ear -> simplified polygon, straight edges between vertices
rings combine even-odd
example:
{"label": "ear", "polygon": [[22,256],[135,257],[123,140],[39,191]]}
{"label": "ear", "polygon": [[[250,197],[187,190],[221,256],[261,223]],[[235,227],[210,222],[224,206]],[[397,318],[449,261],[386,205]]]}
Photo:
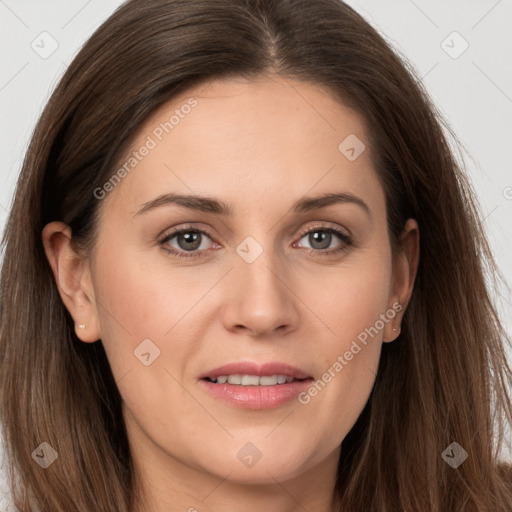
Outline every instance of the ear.
{"label": "ear", "polygon": [[384,330],[383,342],[389,342],[393,341],[400,335],[400,326],[402,319],[411,297],[417,272],[419,261],[420,246],[419,241],[419,228],[415,219],[408,219],[399,240],[399,247],[393,259],[392,284],[390,299],[389,309],[398,309],[393,308],[393,304],[400,304],[401,308],[393,320],[387,323]]}
{"label": "ear", "polygon": [[78,338],[85,342],[96,342],[100,337],[98,317],[89,265],[74,251],[71,245],[71,229],[68,225],[61,222],[51,222],[45,226],[42,232],[43,245],[49,262],[53,272],[62,301],[73,318],[75,323],[75,331]]}

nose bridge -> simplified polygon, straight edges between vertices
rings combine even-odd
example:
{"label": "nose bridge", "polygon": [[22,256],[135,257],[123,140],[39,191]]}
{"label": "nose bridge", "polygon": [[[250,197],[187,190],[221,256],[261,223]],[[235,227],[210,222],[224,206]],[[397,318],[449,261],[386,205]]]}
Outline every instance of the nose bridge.
{"label": "nose bridge", "polygon": [[235,248],[234,271],[231,278],[235,283],[232,289],[231,298],[227,320],[231,327],[238,326],[244,326],[254,332],[261,333],[269,333],[282,326],[290,327],[297,319],[294,297],[290,290],[287,281],[287,267],[279,250],[275,251],[276,245],[273,241],[272,232],[245,237]]}

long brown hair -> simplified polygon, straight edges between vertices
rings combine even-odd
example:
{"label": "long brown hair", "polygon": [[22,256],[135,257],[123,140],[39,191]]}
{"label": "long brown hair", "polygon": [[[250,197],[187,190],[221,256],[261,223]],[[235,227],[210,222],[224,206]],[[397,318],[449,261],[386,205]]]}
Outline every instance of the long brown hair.
{"label": "long brown hair", "polygon": [[[145,119],[162,104],[195,84],[224,77],[254,78],[270,73],[323,86],[359,114],[367,124],[375,167],[385,190],[390,241],[394,251],[399,249],[399,236],[407,218],[417,219],[421,236],[420,261],[414,289],[398,341],[383,346],[376,382],[365,408],[343,443],[336,488],[345,512],[441,512],[478,511],[509,512],[512,507],[512,467],[499,460],[506,425],[512,426],[511,370],[506,357],[504,331],[485,284],[485,275],[500,276],[483,231],[474,192],[451,151],[443,127],[455,138],[406,60],[395,53],[373,27],[349,6],[338,0],[131,0],[119,8],[91,37],[72,62],[51,97],[37,125],[23,165],[3,240],[4,259],[1,274],[1,415],[11,497],[18,510],[25,512],[129,512],[137,502],[137,481],[121,411],[121,398],[101,343],[82,343],[75,335],[72,319],[62,302],[42,245],[41,231],[48,222],[59,219],[72,227],[73,243],[86,254],[95,239],[99,203],[93,192],[110,178],[121,155]],[[43,471],[30,455],[45,441],[58,452],[58,460]],[[468,453],[468,458],[454,470],[441,455],[455,441]]]}

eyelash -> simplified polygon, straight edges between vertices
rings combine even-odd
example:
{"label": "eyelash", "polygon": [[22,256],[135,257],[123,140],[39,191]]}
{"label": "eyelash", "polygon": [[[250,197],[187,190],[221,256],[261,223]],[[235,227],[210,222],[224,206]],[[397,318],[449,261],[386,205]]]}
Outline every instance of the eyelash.
{"label": "eyelash", "polygon": [[[307,248],[303,248],[309,255],[332,255],[341,253],[347,251],[353,244],[351,237],[340,231],[334,228],[322,226],[314,226],[302,232],[299,237],[299,240],[309,233],[320,231],[335,234],[344,243],[336,249],[324,250],[313,249]],[[211,239],[213,238],[208,232],[191,226],[186,226],[178,230],[175,230],[169,233],[165,234],[163,238],[158,242],[162,249],[168,253],[181,258],[198,257],[205,256],[206,250],[196,251],[189,251],[189,253],[171,248],[165,245],[168,242],[178,234],[190,232],[199,233],[206,236]]]}

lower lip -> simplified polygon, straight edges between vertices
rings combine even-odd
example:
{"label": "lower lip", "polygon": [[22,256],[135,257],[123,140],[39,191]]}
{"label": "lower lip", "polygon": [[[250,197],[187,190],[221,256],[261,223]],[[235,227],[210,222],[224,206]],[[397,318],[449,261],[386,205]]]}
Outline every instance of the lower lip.
{"label": "lower lip", "polygon": [[218,384],[205,380],[200,380],[201,385],[212,395],[240,408],[253,409],[259,410],[276,408],[296,398],[302,392],[309,387],[313,379],[312,378],[301,381],[293,381],[288,383],[266,386],[248,386],[228,384]]}

